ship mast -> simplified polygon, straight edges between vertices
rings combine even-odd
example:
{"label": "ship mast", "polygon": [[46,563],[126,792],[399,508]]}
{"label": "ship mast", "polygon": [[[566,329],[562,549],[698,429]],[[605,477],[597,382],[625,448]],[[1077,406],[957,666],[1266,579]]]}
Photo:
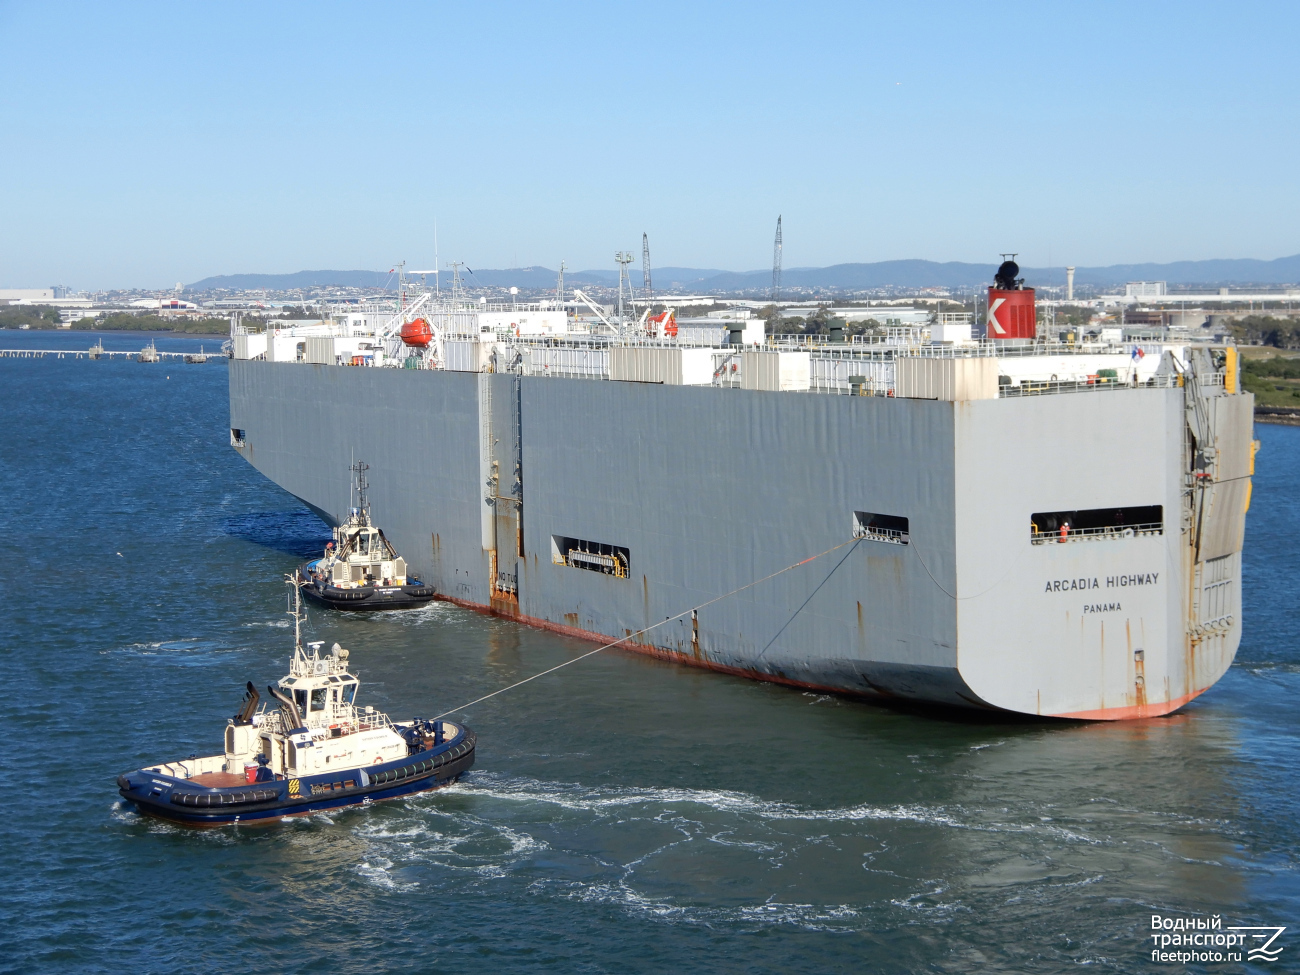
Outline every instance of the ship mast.
{"label": "ship mast", "polygon": [[296,573],[292,575],[285,575],[286,583],[292,586],[294,591],[292,608],[289,612],[294,621],[294,637],[295,655],[302,651],[302,645],[300,627],[304,617],[301,611],[301,580]]}
{"label": "ship mast", "polygon": [[368,483],[365,473],[369,468],[368,464],[358,461],[349,468],[355,474],[354,485],[354,490],[356,494],[356,504],[350,506],[358,508],[365,516],[368,523],[369,518],[369,510],[367,493]]}

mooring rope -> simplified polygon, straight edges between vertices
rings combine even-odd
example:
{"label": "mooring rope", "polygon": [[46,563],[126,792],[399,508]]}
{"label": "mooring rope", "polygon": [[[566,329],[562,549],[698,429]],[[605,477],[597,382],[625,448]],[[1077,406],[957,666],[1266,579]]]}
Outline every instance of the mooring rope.
{"label": "mooring rope", "polygon": [[472,701],[437,715],[429,720],[438,720],[469,708],[489,699],[588,658],[605,650],[618,646],[665,624],[687,616],[701,609],[753,587],[800,566],[813,562],[842,548],[861,540],[855,537],[815,555],[811,556],[677,614],[645,627],[626,636],[505,687],[499,689]]}

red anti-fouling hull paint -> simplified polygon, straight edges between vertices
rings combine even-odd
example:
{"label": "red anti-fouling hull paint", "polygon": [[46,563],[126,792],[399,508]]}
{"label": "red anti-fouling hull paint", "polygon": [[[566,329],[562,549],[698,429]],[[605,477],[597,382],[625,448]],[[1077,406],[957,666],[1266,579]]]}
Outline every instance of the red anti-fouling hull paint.
{"label": "red anti-fouling hull paint", "polygon": [[990,287],[988,291],[988,320],[987,337],[993,339],[1034,339],[1036,335],[1035,293],[1033,289],[1003,290]]}

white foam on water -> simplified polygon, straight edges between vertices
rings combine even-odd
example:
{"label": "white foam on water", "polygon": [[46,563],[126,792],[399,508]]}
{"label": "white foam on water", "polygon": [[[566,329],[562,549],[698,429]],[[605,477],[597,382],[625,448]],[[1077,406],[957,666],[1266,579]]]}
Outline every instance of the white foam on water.
{"label": "white foam on water", "polygon": [[366,823],[357,826],[354,831],[357,835],[370,839],[412,840],[430,836],[430,831],[423,825],[418,823],[405,828],[395,829],[382,824]]}
{"label": "white foam on water", "polygon": [[761,905],[739,908],[736,912],[738,919],[770,924],[795,926],[811,931],[837,932],[847,930],[858,926],[844,923],[856,921],[862,918],[862,911],[847,904],[833,905],[819,905],[796,903],[783,903],[772,900]]}
{"label": "white foam on water", "polygon": [[801,695],[811,699],[808,703],[811,705],[823,704],[828,703],[834,706],[841,706],[841,701],[832,695],[820,694],[814,692],[804,691]]}
{"label": "white foam on water", "polygon": [[[1064,827],[1055,817],[1034,815],[1021,822],[981,821],[983,817],[1006,820],[1000,808],[865,803],[818,809],[734,790],[627,786],[593,786],[478,771],[454,786],[413,798],[354,825],[353,832],[371,846],[363,874],[376,886],[395,884],[392,864],[478,878],[485,882],[521,882],[536,896],[605,905],[664,922],[739,927],[785,926],[807,931],[844,933],[879,924],[879,911],[896,911],[921,923],[947,923],[955,912],[970,911],[948,880],[907,877],[869,863],[887,847],[863,855],[862,869],[905,882],[915,893],[874,902],[821,904],[773,897],[763,903],[719,904],[679,898],[675,891],[660,893],[657,863],[688,853],[694,841],[735,850],[720,856],[751,857],[761,871],[777,870],[802,846],[837,846],[844,837],[866,837],[871,823],[895,823],[979,832],[1025,834],[1053,842],[1109,843]],[[633,839],[659,838],[617,863],[581,837],[593,826],[617,830]],[[571,873],[537,863],[539,853],[555,848],[560,857],[585,864],[591,878],[576,881]],[[1088,886],[1102,879],[1093,875],[1031,886],[1038,888]],[[644,830],[666,828],[677,834],[675,839]],[[851,828],[827,833],[822,826],[844,824]],[[809,824],[806,837],[794,824]]]}
{"label": "white foam on water", "polygon": [[677,904],[672,898],[651,896],[636,889],[625,879],[617,882],[568,883],[558,895],[563,899],[620,908],[629,913],[663,921],[716,928],[737,926],[758,927],[794,927],[813,932],[848,933],[863,928],[866,907],[844,904],[784,903],[772,897],[761,903],[724,907]]}
{"label": "white foam on water", "polygon": [[[1053,822],[981,821],[980,816],[958,808],[912,804],[885,806],[869,803],[824,809],[807,808],[785,801],[763,799],[754,795],[731,790],[701,790],[682,788],[585,786],[575,783],[549,782],[482,771],[457,785],[464,795],[487,797],[515,802],[534,802],[573,812],[584,812],[603,817],[649,818],[672,823],[671,816],[678,815],[681,822],[701,824],[670,807],[689,804],[716,812],[767,822],[812,822],[841,823],[897,822],[990,833],[1034,833],[1091,845],[1104,845],[1109,843]],[[670,806],[667,810],[653,811],[654,806]],[[628,815],[640,809],[644,816]]]}
{"label": "white foam on water", "polygon": [[732,839],[727,834],[734,831],[727,830],[707,837],[708,841],[724,846],[756,850],[763,852],[770,852],[780,850],[779,846],[773,843],[757,841],[747,841]]}
{"label": "white foam on water", "polygon": [[577,900],[584,903],[604,904],[622,907],[637,913],[642,913],[662,918],[671,917],[684,917],[690,912],[688,908],[673,904],[666,898],[654,898],[639,893],[624,883],[596,883],[592,884],[574,883],[564,895],[565,899]]}
{"label": "white foam on water", "polygon": [[867,803],[854,806],[816,810],[777,800],[767,800],[738,791],[653,787],[592,787],[571,783],[548,783],[533,779],[510,777],[494,773],[477,773],[470,782],[461,783],[466,794],[515,801],[544,803],[568,810],[607,815],[634,806],[686,804],[703,806],[714,811],[774,820],[839,821],[878,820],[900,820],[958,828],[983,828],[958,821],[942,809],[910,805],[883,807]]}
{"label": "white foam on water", "polygon": [[135,806],[125,800],[117,800],[110,808],[110,818],[119,823],[136,825],[146,821],[146,817],[139,813]]}
{"label": "white foam on water", "polygon": [[959,901],[948,902],[936,899],[949,891],[945,884],[931,881],[938,884],[933,889],[917,892],[905,898],[894,898],[889,901],[895,907],[927,916],[945,915],[969,909]]}
{"label": "white foam on water", "polygon": [[185,654],[198,653],[209,654],[236,651],[243,648],[223,644],[216,641],[196,638],[179,638],[169,640],[134,643],[98,651],[100,655],[123,654],[139,656],[154,656],[168,654]]}
{"label": "white foam on water", "polygon": [[363,861],[356,866],[356,872],[365,880],[375,886],[385,889],[397,891],[407,891],[415,889],[419,886],[418,882],[401,882],[395,879],[391,873],[393,862],[381,856]]}
{"label": "white foam on water", "polygon": [[511,845],[509,853],[513,855],[519,855],[547,850],[551,847],[545,841],[539,840],[526,833],[519,833],[507,826],[497,827],[500,834],[510,841]]}
{"label": "white foam on water", "polygon": [[[526,861],[538,852],[550,848],[546,842],[505,824],[489,822],[467,813],[448,814],[437,808],[408,803],[404,808],[407,815],[398,823],[390,819],[360,823],[353,829],[354,834],[365,840],[375,851],[395,860],[493,879],[507,877],[515,865]],[[438,820],[447,829],[437,829],[424,819]],[[411,815],[425,818],[411,821]]]}
{"label": "white foam on water", "polygon": [[363,622],[382,623],[385,627],[395,624],[418,626],[432,623],[443,624],[449,610],[455,607],[444,601],[435,600],[417,608],[372,611],[358,615]]}

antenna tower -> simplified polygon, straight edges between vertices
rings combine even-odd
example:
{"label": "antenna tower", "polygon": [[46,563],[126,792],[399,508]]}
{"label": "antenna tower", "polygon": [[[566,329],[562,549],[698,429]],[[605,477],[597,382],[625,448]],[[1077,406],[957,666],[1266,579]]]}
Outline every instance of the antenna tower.
{"label": "antenna tower", "polygon": [[633,257],[630,253],[618,251],[615,257],[620,269],[618,303],[618,324],[619,336],[622,337],[625,329],[625,287],[629,305],[632,298],[632,290],[627,269],[628,265],[634,261]]}
{"label": "antenna tower", "polygon": [[563,307],[564,301],[564,273],[566,269],[565,261],[561,260],[559,267],[557,287],[557,301],[558,307]]}
{"label": "antenna tower", "polygon": [[643,232],[643,280],[644,302],[647,309],[651,307],[652,297],[651,266],[648,240],[648,234]]}
{"label": "antenna tower", "polygon": [[459,268],[466,265],[462,262],[451,262],[450,265],[453,270],[452,293],[452,309],[456,308],[460,295],[460,281]]}
{"label": "antenna tower", "polygon": [[775,233],[773,266],[771,299],[774,303],[779,300],[780,294],[782,255],[782,218],[779,214]]}

